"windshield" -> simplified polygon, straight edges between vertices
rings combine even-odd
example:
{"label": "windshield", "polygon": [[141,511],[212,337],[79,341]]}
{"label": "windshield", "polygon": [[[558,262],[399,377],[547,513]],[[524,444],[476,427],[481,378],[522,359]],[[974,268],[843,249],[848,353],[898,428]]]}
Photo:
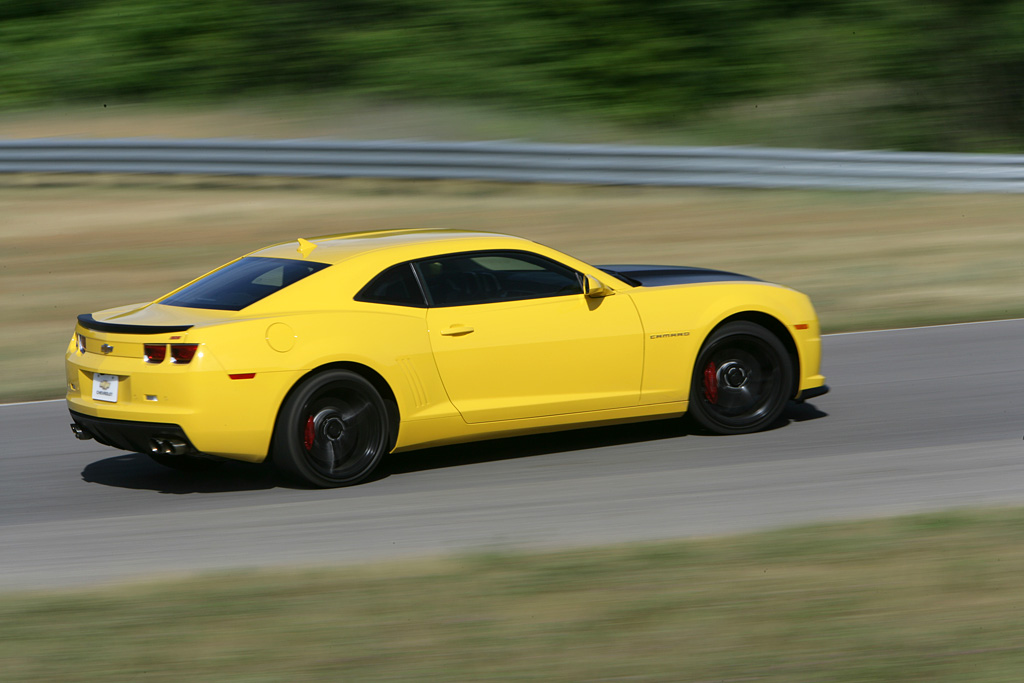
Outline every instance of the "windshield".
{"label": "windshield", "polygon": [[192,308],[238,311],[326,267],[325,263],[263,257],[246,257],[206,276],[159,302],[165,305]]}

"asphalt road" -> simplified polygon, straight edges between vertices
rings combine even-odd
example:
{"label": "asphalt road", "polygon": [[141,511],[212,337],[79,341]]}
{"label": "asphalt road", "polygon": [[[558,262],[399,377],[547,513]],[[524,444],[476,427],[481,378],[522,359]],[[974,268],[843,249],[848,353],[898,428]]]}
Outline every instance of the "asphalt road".
{"label": "asphalt road", "polygon": [[585,545],[729,533],[808,522],[878,516],[962,506],[1024,503],[1024,320],[829,336],[825,341],[825,370],[833,393],[787,411],[788,423],[763,433],[733,438],[689,434],[679,420],[595,429],[426,450],[390,457],[377,480],[351,489],[303,490],[281,485],[265,468],[235,462],[211,475],[189,476],[162,468],[144,457],[73,439],[63,401],[0,406],[0,589],[64,586],[236,567],[349,563],[483,549]]}

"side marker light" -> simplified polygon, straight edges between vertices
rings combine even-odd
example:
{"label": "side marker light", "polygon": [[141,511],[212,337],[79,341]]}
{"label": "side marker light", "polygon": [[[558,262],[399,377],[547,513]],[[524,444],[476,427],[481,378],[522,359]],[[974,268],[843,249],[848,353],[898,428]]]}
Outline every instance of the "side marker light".
{"label": "side marker light", "polygon": [[238,373],[236,374],[229,374],[229,378],[233,380],[250,379],[254,378],[256,373]]}
{"label": "side marker light", "polygon": [[809,328],[809,324],[796,324],[797,325],[794,325],[795,329],[800,330],[805,330]]}

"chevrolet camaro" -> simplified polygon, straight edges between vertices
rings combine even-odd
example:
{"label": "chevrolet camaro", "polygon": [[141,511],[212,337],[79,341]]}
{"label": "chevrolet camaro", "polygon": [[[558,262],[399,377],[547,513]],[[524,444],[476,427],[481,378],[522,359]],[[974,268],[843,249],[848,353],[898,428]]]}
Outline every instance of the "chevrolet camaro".
{"label": "chevrolet camaro", "polygon": [[227,264],[151,302],[80,315],[66,354],[67,399],[76,437],[151,456],[164,465],[189,470],[220,459],[260,462],[269,458],[280,471],[306,485],[335,488],[364,481],[387,453],[474,440],[584,426],[690,415],[702,429],[722,435],[760,431],[778,420],[787,402],[824,394],[818,320],[808,297],[792,289],[730,272],[679,266],[621,265],[594,266],[523,238],[489,233],[441,230],[394,230],[302,239],[261,249]]}

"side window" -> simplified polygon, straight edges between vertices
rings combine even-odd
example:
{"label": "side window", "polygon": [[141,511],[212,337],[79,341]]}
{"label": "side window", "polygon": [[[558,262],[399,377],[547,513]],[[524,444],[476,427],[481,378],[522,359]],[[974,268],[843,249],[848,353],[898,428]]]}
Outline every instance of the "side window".
{"label": "side window", "polygon": [[372,279],[354,298],[358,301],[416,307],[422,308],[426,306],[423,294],[410,263],[403,263],[387,269]]}
{"label": "side window", "polygon": [[415,263],[427,288],[431,306],[454,306],[580,294],[584,292],[580,275],[572,269],[538,255],[514,251],[496,252],[473,252],[426,259]]}

